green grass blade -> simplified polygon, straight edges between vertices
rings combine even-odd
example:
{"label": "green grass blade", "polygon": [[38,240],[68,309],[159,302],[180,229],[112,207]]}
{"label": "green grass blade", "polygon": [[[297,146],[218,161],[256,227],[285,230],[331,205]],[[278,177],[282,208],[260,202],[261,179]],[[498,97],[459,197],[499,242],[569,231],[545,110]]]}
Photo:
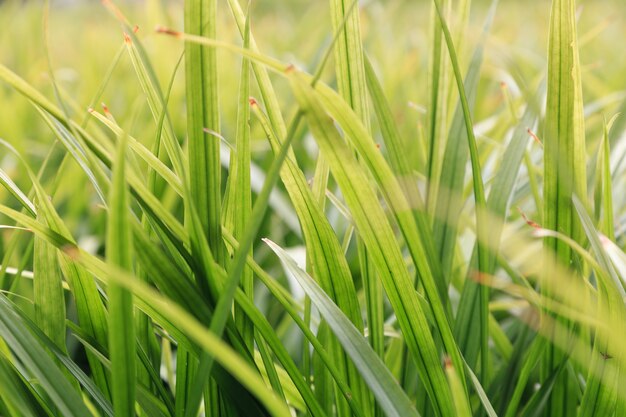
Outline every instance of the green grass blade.
{"label": "green grass blade", "polygon": [[[221,237],[221,167],[219,157],[220,142],[216,137],[205,133],[205,129],[220,133],[216,49],[192,43],[185,42],[185,77],[186,83],[189,174],[192,202],[195,206],[212,250],[217,260],[221,260],[224,254],[223,243]],[[185,2],[185,28],[188,33],[216,39],[216,26],[217,0],[190,0]]]}
{"label": "green grass blade", "polygon": [[[235,148],[231,155],[230,172],[228,180],[228,189],[227,193],[229,203],[225,208],[226,226],[232,228],[233,236],[238,240],[242,238],[250,218],[252,208],[251,195],[250,165],[251,161],[250,138],[250,107],[249,103],[250,89],[250,64],[249,59],[243,57],[239,91]],[[254,329],[241,312],[235,312],[235,320],[249,349],[254,350]],[[249,268],[244,268],[240,286],[252,300],[254,297],[253,291],[254,287],[252,272]],[[249,48],[250,25],[249,18],[246,24],[246,34],[244,38],[244,48]]]}
{"label": "green grass blade", "polygon": [[148,165],[151,169],[154,172],[164,179],[167,183],[177,194],[183,195],[181,180],[153,153],[135,138],[131,136],[118,125],[114,122],[92,109],[88,112],[95,118],[108,128],[118,137],[123,136],[127,136],[128,147]]}
{"label": "green grass blade", "polygon": [[[469,102],[467,97],[459,64],[451,34],[444,16],[440,0],[434,0],[449,54],[458,90],[466,128],[472,171],[474,197],[475,201],[478,263],[478,272],[482,271],[488,267],[490,254],[484,242],[490,242],[483,237],[489,237],[486,221],[486,201],[480,161]],[[479,317],[481,340],[481,379],[484,383],[488,377],[489,352],[488,345],[488,318],[489,288],[483,284],[480,293],[480,313]]]}
{"label": "green grass blade", "polygon": [[[499,242],[502,230],[513,195],[517,177],[528,141],[528,135],[525,126],[532,125],[536,117],[532,106],[528,106],[518,125],[504,154],[488,197],[487,206],[489,213],[494,219],[492,223],[490,234],[494,243]],[[476,363],[481,344],[480,339],[470,330],[472,322],[478,313],[479,305],[479,285],[467,277],[463,289],[455,323],[455,335],[466,360],[472,365]],[[488,274],[494,273],[496,265],[495,256],[484,272]],[[476,250],[474,250],[473,256],[470,265],[477,265]]]}
{"label": "green grass blade", "polygon": [[16,198],[23,208],[27,210],[30,215],[34,217],[36,216],[36,209],[34,204],[10,178],[4,170],[0,170],[0,184]]}
{"label": "green grass blade", "polygon": [[[452,412],[452,399],[435,347],[424,313],[419,305],[412,283],[390,225],[361,167],[334,127],[332,121],[323,109],[321,104],[314,91],[300,73],[293,71],[289,73],[290,82],[300,106],[304,109],[312,131],[323,154],[328,161],[333,175],[341,188],[359,231],[376,265],[385,289],[398,318],[399,323],[422,376],[437,413],[444,416]],[[346,132],[349,137],[356,137],[350,132]]]}
{"label": "green grass blade", "polygon": [[337,79],[339,92],[350,106],[365,124],[369,123],[369,115],[363,58],[363,48],[361,40],[361,33],[358,7],[350,7],[354,0],[330,0],[331,17],[333,32],[340,31],[338,40],[335,45],[335,55]]}
{"label": "green grass blade", "polygon": [[[60,257],[60,263],[61,269],[69,285],[76,304],[78,318],[82,326],[87,329],[89,334],[102,344],[106,344],[108,339],[108,332],[106,312],[96,285],[93,278],[81,267],[66,257]],[[13,151],[23,164],[34,188],[38,203],[38,214],[44,218],[50,229],[64,239],[66,244],[75,245],[74,241],[69,230],[56,211],[49,197],[43,189],[37,178],[19,154],[9,145],[0,140],[4,145]],[[96,359],[88,355],[91,370],[98,385],[102,391],[108,398],[110,394],[110,383],[108,375]]]}
{"label": "green grass blade", "polygon": [[612,127],[619,116],[617,113],[612,119],[604,123],[603,138],[601,143],[601,147],[599,151],[598,166],[598,179],[595,192],[597,196],[596,201],[596,210],[602,220],[600,229],[610,240],[615,240],[614,221],[613,190],[611,173],[610,150],[610,133]]}
{"label": "green grass blade", "polygon": [[[63,281],[58,261],[56,250],[42,239],[35,237],[33,271],[35,275],[33,286],[33,295],[35,307],[35,320],[41,329],[55,344],[62,351],[66,352],[66,314]],[[39,214],[38,221],[45,222],[44,216]]]}
{"label": "green grass blade", "polygon": [[[281,177],[300,220],[308,252],[308,261],[312,267],[315,276],[320,285],[337,304],[357,328],[362,329],[363,325],[356,292],[348,264],[344,256],[343,251],[331,226],[319,205],[316,201],[303,173],[298,167],[294,159],[287,157],[285,165],[281,171]],[[331,341],[330,349],[335,357],[342,374],[348,380],[355,391],[355,397],[362,401],[362,393],[357,391],[358,387],[362,386],[362,382],[350,366],[345,367],[346,361],[345,354],[339,351],[336,343]],[[260,110],[256,103],[252,101],[252,107],[254,112],[261,124],[275,153],[279,153],[282,145],[269,124],[269,120]]]}
{"label": "green grass blade", "polygon": [[[465,167],[469,154],[469,148],[466,144],[467,137],[462,106],[459,102],[452,120],[443,157],[443,165],[447,168],[441,172],[438,189],[436,196],[436,215],[433,220],[433,228],[436,251],[441,263],[442,273],[445,278],[449,282],[451,276],[460,214],[464,204],[460,201],[462,193],[465,174]],[[464,83],[469,103],[473,107],[477,92],[483,60],[485,44],[495,15],[497,2],[493,2],[484,24],[482,35],[471,59]]]}
{"label": "green grass blade", "polygon": [[192,340],[219,363],[258,398],[274,416],[290,416],[288,408],[268,389],[258,373],[240,356],[225,343],[219,339],[196,319],[179,306],[130,275],[99,260],[81,251],[80,256],[81,262],[100,278],[109,282],[113,282],[123,285],[133,293],[137,301],[136,305],[150,315],[153,320],[163,326],[169,332],[181,337],[180,341],[188,338]]}
{"label": "green grass blade", "polygon": [[359,332],[325,293],[306,272],[300,269],[284,250],[269,240],[264,240],[286,265],[289,270],[298,280],[342,344],[373,393],[379,404],[388,416],[412,416],[416,417],[419,415],[409,399],[399,386],[382,361],[371,348],[367,342]]}
{"label": "green grass blade", "polygon": [[36,417],[42,413],[42,410],[35,410],[34,401],[27,389],[19,378],[11,365],[11,361],[0,354],[0,397],[2,400],[2,407],[8,415],[13,415],[21,417]]}
{"label": "green grass blade", "polygon": [[63,416],[73,416],[92,417],[90,413],[83,402],[80,394],[72,386],[58,367],[49,356],[26,329],[26,325],[22,323],[21,318],[4,295],[0,295],[0,333],[6,343],[10,346],[13,353],[24,363],[37,379],[38,383],[45,391],[59,411]]}
{"label": "green grass blade", "polygon": [[[436,18],[437,8],[433,5],[431,12],[431,23],[430,36],[432,44],[428,69],[428,88],[429,92],[428,115],[428,154],[426,170],[427,190],[426,200],[428,211],[432,218],[435,218],[439,187],[441,180],[445,146],[446,142],[445,132],[447,128],[448,116],[447,117],[448,107],[447,98],[450,87],[448,82],[449,72],[449,64],[444,54],[445,48],[442,37],[443,33],[440,21]],[[446,9],[449,15],[451,0],[443,0],[442,6]]]}
{"label": "green grass blade", "polygon": [[[557,231],[582,243],[583,236],[579,221],[571,203],[572,194],[582,198],[586,197],[586,176],[585,139],[581,80],[576,31],[575,0],[553,0],[550,27],[548,62],[548,84],[544,139],[544,211],[543,228]],[[572,415],[575,409],[575,400],[572,396],[572,384],[565,373],[561,373],[560,378],[556,383],[546,406],[546,414],[551,416]],[[542,375],[544,379],[553,375],[562,362],[563,354],[557,347],[552,346],[547,349],[542,366]],[[545,246],[556,253],[558,261],[565,265],[571,265],[575,257],[570,247],[559,240],[552,238],[546,238]],[[547,281],[543,292],[548,295],[562,289],[552,288]]]}
{"label": "green grass blade", "polygon": [[[435,275],[438,269],[431,269],[423,241],[419,235],[411,207],[405,197],[400,184],[378,149],[373,145],[371,137],[354,113],[340,97],[331,89],[322,83],[317,83],[316,88],[311,94],[320,101],[324,108],[342,128],[351,144],[361,157],[361,161],[365,164],[392,212],[405,240],[423,286],[437,325],[437,330],[443,341],[445,350],[451,357],[458,369],[462,369],[462,363],[456,343],[453,338],[445,308],[438,292]],[[334,149],[339,145],[335,145],[326,151],[335,154],[337,164],[345,159],[344,150],[338,151]],[[299,80],[292,75],[291,80],[303,86],[304,82],[308,77],[304,76]],[[335,133],[330,133],[331,143],[335,144],[341,141],[334,137]],[[325,132],[329,132],[327,126],[322,124]],[[327,140],[327,136],[323,136],[319,141]],[[343,187],[354,187],[346,183]],[[363,207],[369,206],[361,201]],[[346,189],[342,188],[342,192],[347,193]],[[292,81],[292,89],[296,85]],[[337,152],[343,153],[337,157]]]}
{"label": "green grass blade", "polygon": [[[116,415],[134,416],[135,404],[135,389],[136,367],[134,314],[132,294],[123,288],[113,284],[108,287],[109,309],[109,349],[111,365],[113,405]],[[132,245],[125,172],[126,144],[126,137],[120,136],[119,142],[109,201],[110,207],[107,228],[107,240],[106,253],[108,262],[121,268],[129,270],[132,268]]]}

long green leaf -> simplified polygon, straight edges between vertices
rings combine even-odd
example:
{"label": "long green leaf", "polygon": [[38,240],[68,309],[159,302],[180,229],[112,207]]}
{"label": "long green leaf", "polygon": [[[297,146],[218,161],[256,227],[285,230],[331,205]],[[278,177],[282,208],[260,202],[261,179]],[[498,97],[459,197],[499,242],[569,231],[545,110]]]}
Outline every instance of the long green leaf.
{"label": "long green leaf", "polygon": [[[134,415],[135,405],[135,382],[136,374],[134,314],[132,296],[131,292],[113,283],[108,289],[109,307],[109,350],[111,362],[113,406],[116,414],[130,416]],[[109,202],[110,206],[107,228],[107,240],[106,253],[108,262],[121,268],[129,270],[132,268],[132,244],[128,202],[125,178],[126,138],[121,136],[119,142]]]}
{"label": "long green leaf", "polygon": [[[585,138],[581,79],[576,30],[575,0],[553,0],[551,13],[548,60],[548,78],[544,141],[544,213],[543,226],[548,229],[557,231],[582,243],[583,235],[581,227],[571,202],[572,196],[586,197],[586,177]],[[572,396],[572,384],[565,373],[560,373],[546,405],[545,415],[557,416],[574,414],[575,400]],[[542,366],[542,375],[544,380],[555,374],[563,359],[563,354],[557,347],[551,347],[547,350]],[[575,262],[575,256],[569,246],[554,238],[546,238],[545,246],[556,253],[558,261],[568,266]],[[547,280],[543,290],[548,296],[564,289],[552,288]],[[580,279],[579,275],[575,274],[572,279]]]}

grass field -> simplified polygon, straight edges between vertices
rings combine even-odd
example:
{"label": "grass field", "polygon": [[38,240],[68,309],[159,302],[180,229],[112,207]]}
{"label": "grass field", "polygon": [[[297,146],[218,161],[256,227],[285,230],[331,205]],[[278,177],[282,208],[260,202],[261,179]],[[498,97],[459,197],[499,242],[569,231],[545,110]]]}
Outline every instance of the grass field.
{"label": "grass field", "polygon": [[624,86],[626,13],[620,1],[564,0],[284,1],[209,0],[121,2],[5,2],[0,3],[0,320],[0,416],[359,416],[620,417],[626,415],[626,304],[625,170],[626,90]]}

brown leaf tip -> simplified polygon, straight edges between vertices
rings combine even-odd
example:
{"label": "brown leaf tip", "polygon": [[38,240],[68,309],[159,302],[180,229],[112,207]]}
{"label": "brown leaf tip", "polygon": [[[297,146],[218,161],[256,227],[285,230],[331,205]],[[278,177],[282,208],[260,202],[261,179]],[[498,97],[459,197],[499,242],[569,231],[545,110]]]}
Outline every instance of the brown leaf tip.
{"label": "brown leaf tip", "polygon": [[258,103],[256,99],[252,97],[249,97],[249,105],[253,107],[258,105]]}
{"label": "brown leaf tip", "polygon": [[537,223],[529,219],[521,209],[521,208],[517,207],[518,211],[525,222],[530,226],[536,229],[541,229],[542,227]]}
{"label": "brown leaf tip", "polygon": [[444,367],[444,368],[449,369],[453,367],[452,361],[450,357],[451,356],[445,355],[443,359]]}
{"label": "brown leaf tip", "polygon": [[69,258],[73,260],[77,260],[80,256],[80,252],[77,246],[72,244],[66,244],[68,245],[64,245],[61,249]]}
{"label": "brown leaf tip", "polygon": [[134,34],[138,33],[139,29],[139,26],[138,25],[134,25],[133,29],[133,33],[136,33]]}
{"label": "brown leaf tip", "polygon": [[182,36],[181,32],[168,28],[160,26],[157,26],[155,29],[156,32],[161,34],[165,34],[179,38]]}
{"label": "brown leaf tip", "polygon": [[285,69],[284,73],[289,74],[295,72],[296,68],[293,64],[289,64]]}
{"label": "brown leaf tip", "polygon": [[605,352],[600,352],[601,355],[604,360],[612,359],[614,357],[609,354]]}
{"label": "brown leaf tip", "polygon": [[110,114],[110,112],[108,107],[103,101],[101,104],[103,110],[105,114]]}
{"label": "brown leaf tip", "polygon": [[128,33],[124,32],[123,34],[124,38],[124,42],[129,45],[132,43],[132,40]]}
{"label": "brown leaf tip", "polygon": [[529,128],[527,128],[527,133],[533,138],[535,142],[541,146],[543,146],[543,144],[539,137]]}
{"label": "brown leaf tip", "polygon": [[470,278],[475,282],[481,285],[488,285],[490,282],[490,276],[478,270],[474,270],[469,273]]}

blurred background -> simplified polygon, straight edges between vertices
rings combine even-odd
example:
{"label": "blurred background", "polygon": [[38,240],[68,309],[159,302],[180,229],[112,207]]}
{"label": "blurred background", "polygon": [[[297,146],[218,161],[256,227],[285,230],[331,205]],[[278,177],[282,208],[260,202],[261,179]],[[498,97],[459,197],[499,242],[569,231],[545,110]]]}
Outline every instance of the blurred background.
{"label": "blurred background", "polygon": [[[87,110],[90,106],[100,110],[104,101],[120,125],[133,135],[147,143],[154,137],[155,127],[123,44],[123,35],[118,20],[98,1],[51,0],[48,8],[42,1],[2,0],[0,6],[0,62],[18,74],[49,98],[55,99],[50,76],[54,77],[74,119],[90,123]],[[428,69],[432,20],[431,1],[370,0],[360,2],[360,10],[365,48],[380,77],[393,110],[406,138],[419,138],[425,122],[428,99]],[[508,111],[503,86],[504,82],[515,104],[521,106],[534,94],[545,75],[550,0],[501,0],[486,47],[475,117],[484,146],[498,146],[502,134],[493,132],[495,116]],[[587,122],[589,154],[593,154],[601,134],[603,117],[611,118],[626,96],[626,54],[624,50],[626,8],[621,0],[579,1],[579,32]],[[284,0],[253,0],[250,4],[252,31],[262,52],[311,71],[316,67],[331,41],[330,18],[327,1]],[[138,33],[164,89],[174,77],[169,108],[179,139],[185,138],[184,70],[173,71],[184,47],[180,41],[155,33],[154,28],[159,25],[182,30],[183,1],[175,0],[115,1],[120,10],[140,29]],[[37,168],[50,150],[55,138],[28,101],[5,84],[0,84],[0,137],[11,143]],[[102,216],[102,211],[86,196],[95,194],[78,166],[65,166],[78,174],[63,176],[72,186],[59,188],[56,198],[68,218],[76,222],[74,229],[78,235],[88,236],[97,231],[80,229],[96,227],[103,222],[82,222],[87,217]],[[219,50],[220,90],[223,135],[226,141],[232,141],[235,126],[240,58]],[[473,0],[471,10],[470,24],[459,46],[463,64],[467,63],[482,30],[490,0]],[[241,44],[225,0],[219,2],[219,40]],[[262,168],[273,158],[266,141],[258,126],[253,126],[254,159]],[[19,183],[28,184],[14,157],[7,153],[0,153],[0,166]],[[297,141],[300,151],[296,153],[304,170],[312,170],[315,151],[306,147],[307,141]],[[282,79],[274,78],[287,116],[292,99]],[[322,79],[334,85],[334,67],[331,61]],[[0,199],[14,205],[5,190],[0,189]],[[84,189],[86,198],[75,198],[77,189]],[[268,222],[269,227],[281,227],[279,222]],[[63,156],[59,151],[56,162]]]}

